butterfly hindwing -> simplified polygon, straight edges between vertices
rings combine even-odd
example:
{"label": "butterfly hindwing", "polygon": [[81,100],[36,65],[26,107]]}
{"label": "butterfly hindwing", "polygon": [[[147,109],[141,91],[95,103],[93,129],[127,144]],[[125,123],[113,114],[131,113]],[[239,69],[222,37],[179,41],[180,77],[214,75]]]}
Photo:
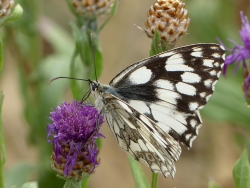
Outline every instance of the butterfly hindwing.
{"label": "butterfly hindwing", "polygon": [[181,151],[180,144],[176,141],[169,135],[160,129],[155,123],[145,116],[136,110],[125,102],[114,96],[109,94],[104,94],[103,97],[104,101],[107,103],[105,115],[107,121],[115,137],[121,148],[127,151],[136,159],[144,163],[152,169],[155,173],[160,172],[166,177],[170,174],[174,177],[175,169],[174,161],[178,161]]}
{"label": "butterfly hindwing", "polygon": [[184,144],[189,148],[193,145],[192,144],[193,140],[197,137],[199,129],[202,125],[202,121],[200,117],[199,111],[196,111],[192,113],[187,114],[176,110],[175,106],[162,106],[162,104],[145,102],[134,100],[129,100],[128,104],[151,119],[157,124],[157,126],[170,135],[176,140]]}

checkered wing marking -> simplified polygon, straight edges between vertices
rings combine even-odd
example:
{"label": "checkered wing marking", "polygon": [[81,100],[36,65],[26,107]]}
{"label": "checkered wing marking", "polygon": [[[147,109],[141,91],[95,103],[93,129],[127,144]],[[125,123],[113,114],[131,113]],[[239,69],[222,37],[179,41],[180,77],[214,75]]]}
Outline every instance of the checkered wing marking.
{"label": "checkered wing marking", "polygon": [[173,162],[178,160],[181,153],[181,149],[179,143],[176,141],[169,135],[163,131],[151,120],[127,104],[127,103],[112,95],[107,93],[103,94],[103,98],[106,104],[104,112],[107,121],[115,137],[121,148],[129,152],[135,159],[144,163],[149,166],[152,171],[156,173],[162,173],[166,177],[169,175],[174,176],[176,170]]}
{"label": "checkered wing marking", "polygon": [[198,44],[174,49],[141,61],[134,64],[127,68],[115,77],[110,83],[115,89],[114,95],[125,101],[131,106],[151,119],[163,130],[169,134],[178,141],[183,143],[190,148],[194,139],[197,137],[199,128],[202,126],[202,121],[198,110],[204,106],[213,92],[215,84],[219,77],[223,66],[225,53],[224,48],[216,44]]}
{"label": "checkered wing marking", "polygon": [[[225,51],[222,46],[215,44],[196,44],[194,45],[186,46],[174,49],[138,62],[130,66],[118,74],[110,83],[111,86],[118,88],[119,94],[126,98],[138,100],[138,96],[133,95],[133,90],[141,90],[148,96],[142,96],[141,100],[148,102],[158,103],[163,106],[173,105],[179,111],[186,113],[192,113],[201,108],[206,104],[209,98],[214,91],[214,87],[220,75],[223,65],[224,65]],[[132,93],[127,92],[128,88]]]}

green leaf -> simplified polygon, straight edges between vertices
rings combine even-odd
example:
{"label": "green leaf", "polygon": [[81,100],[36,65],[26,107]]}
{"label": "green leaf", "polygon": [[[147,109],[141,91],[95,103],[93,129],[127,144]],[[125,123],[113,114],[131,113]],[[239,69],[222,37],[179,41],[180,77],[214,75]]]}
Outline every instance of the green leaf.
{"label": "green leaf", "polygon": [[20,18],[21,18],[22,14],[23,14],[23,10],[21,6],[18,4],[17,4],[14,9],[10,16],[6,18],[3,22],[8,22],[16,20]]}
{"label": "green leaf", "polygon": [[250,168],[248,158],[248,154],[246,149],[244,149],[240,157],[236,162],[233,169],[233,176],[236,188],[249,188],[250,186]]}
{"label": "green leaf", "polygon": [[129,159],[130,165],[132,172],[133,176],[136,186],[136,188],[150,188],[149,184],[142,169],[141,168],[140,163],[133,158],[133,157],[129,155],[128,157]]}
{"label": "green leaf", "polygon": [[11,169],[12,170],[7,171],[5,178],[5,187],[7,188],[15,186],[17,187],[21,187],[28,179],[31,175],[33,173],[37,170],[37,167],[34,165],[33,165],[26,163],[22,163]]}
{"label": "green leaf", "polygon": [[220,187],[217,183],[212,180],[210,180],[209,183],[208,188],[220,188]]}
{"label": "green leaf", "polygon": [[31,182],[24,183],[21,187],[22,188],[38,188],[38,183],[35,181]]}
{"label": "green leaf", "polygon": [[0,40],[0,71],[1,71],[3,64],[3,43],[1,39]]}
{"label": "green leaf", "polygon": [[150,52],[150,56],[156,55],[157,54],[163,52],[163,50],[161,44],[161,39],[159,31],[156,29],[154,35],[153,39],[152,40]]}

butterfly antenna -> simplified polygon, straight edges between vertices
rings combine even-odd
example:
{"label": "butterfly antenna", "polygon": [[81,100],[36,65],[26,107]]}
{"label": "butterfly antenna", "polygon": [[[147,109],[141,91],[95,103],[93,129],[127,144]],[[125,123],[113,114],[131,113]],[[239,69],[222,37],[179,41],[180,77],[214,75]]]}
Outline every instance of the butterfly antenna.
{"label": "butterfly antenna", "polygon": [[57,77],[52,79],[51,79],[49,83],[50,83],[56,80],[63,78],[77,80],[79,80],[91,82],[91,80],[89,79],[83,79],[68,77]]}
{"label": "butterfly antenna", "polygon": [[95,50],[94,45],[93,36],[94,38],[94,33],[91,33],[90,37],[91,41],[91,45],[92,49],[91,51],[92,53],[92,57],[94,62],[94,66],[95,74],[96,81],[98,84],[96,69],[96,63],[94,53]]}
{"label": "butterfly antenna", "polygon": [[91,90],[88,90],[86,94],[85,92],[85,94],[82,98],[81,102],[84,102],[88,97],[89,99],[89,96],[91,92]]}

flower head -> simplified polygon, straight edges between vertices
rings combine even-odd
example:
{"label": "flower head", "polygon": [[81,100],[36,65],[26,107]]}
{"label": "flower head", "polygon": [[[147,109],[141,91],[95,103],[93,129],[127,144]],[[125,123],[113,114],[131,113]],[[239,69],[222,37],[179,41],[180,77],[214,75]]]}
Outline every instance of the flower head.
{"label": "flower head", "polygon": [[226,48],[227,50],[231,52],[231,54],[226,57],[225,61],[225,65],[223,69],[223,74],[225,74],[227,69],[228,65],[232,64],[237,61],[237,65],[235,71],[236,72],[241,62],[245,68],[246,66],[246,60],[249,59],[250,59],[250,27],[249,23],[248,18],[244,16],[243,12],[241,10],[240,14],[242,23],[242,27],[240,31],[239,30],[240,34],[243,45],[239,45],[232,41],[231,42],[236,46],[232,49]]}
{"label": "flower head", "polygon": [[83,15],[88,17],[92,17],[101,15],[102,14],[108,13],[113,5],[115,0],[79,0],[72,0],[72,4],[78,14]]}
{"label": "flower head", "polygon": [[[250,84],[250,74],[249,70],[250,68],[248,63],[247,65],[247,60],[250,60],[250,25],[247,17],[245,16],[244,15],[242,11],[241,10],[240,14],[242,25],[241,29],[239,32],[241,37],[242,43],[242,45],[239,45],[234,42],[230,40],[230,42],[234,44],[236,46],[232,49],[225,47],[231,54],[226,57],[225,62],[223,69],[223,73],[225,76],[227,69],[227,67],[232,64],[236,62],[236,67],[234,71],[234,73],[237,71],[241,63],[243,66],[243,71],[247,73],[247,75],[243,77],[245,77],[244,87],[245,98],[247,97],[247,93],[249,89]],[[224,44],[221,45],[225,46]]]}
{"label": "flower head", "polygon": [[55,108],[55,110],[50,113],[50,118],[52,123],[47,125],[47,138],[49,143],[53,144],[53,151],[52,158],[53,162],[52,167],[55,170],[61,175],[67,178],[73,178],[78,179],[82,178],[83,172],[90,174],[95,168],[99,164],[98,149],[96,143],[96,139],[99,137],[103,137],[103,135],[99,133],[100,126],[103,122],[103,117],[99,114],[97,109],[90,105],[79,102],[74,101],[72,104],[66,102]]}
{"label": "flower head", "polygon": [[148,37],[153,38],[156,29],[160,32],[161,38],[164,41],[172,45],[173,46],[178,39],[185,34],[190,23],[190,19],[188,16],[188,12],[185,8],[185,3],[184,3],[179,0],[156,0],[156,1],[150,8],[148,12],[148,17],[145,24],[147,29],[145,31]]}
{"label": "flower head", "polygon": [[11,8],[12,8],[14,4],[14,0],[1,0],[0,3],[0,18],[4,17],[5,16],[10,14],[11,10]]}

